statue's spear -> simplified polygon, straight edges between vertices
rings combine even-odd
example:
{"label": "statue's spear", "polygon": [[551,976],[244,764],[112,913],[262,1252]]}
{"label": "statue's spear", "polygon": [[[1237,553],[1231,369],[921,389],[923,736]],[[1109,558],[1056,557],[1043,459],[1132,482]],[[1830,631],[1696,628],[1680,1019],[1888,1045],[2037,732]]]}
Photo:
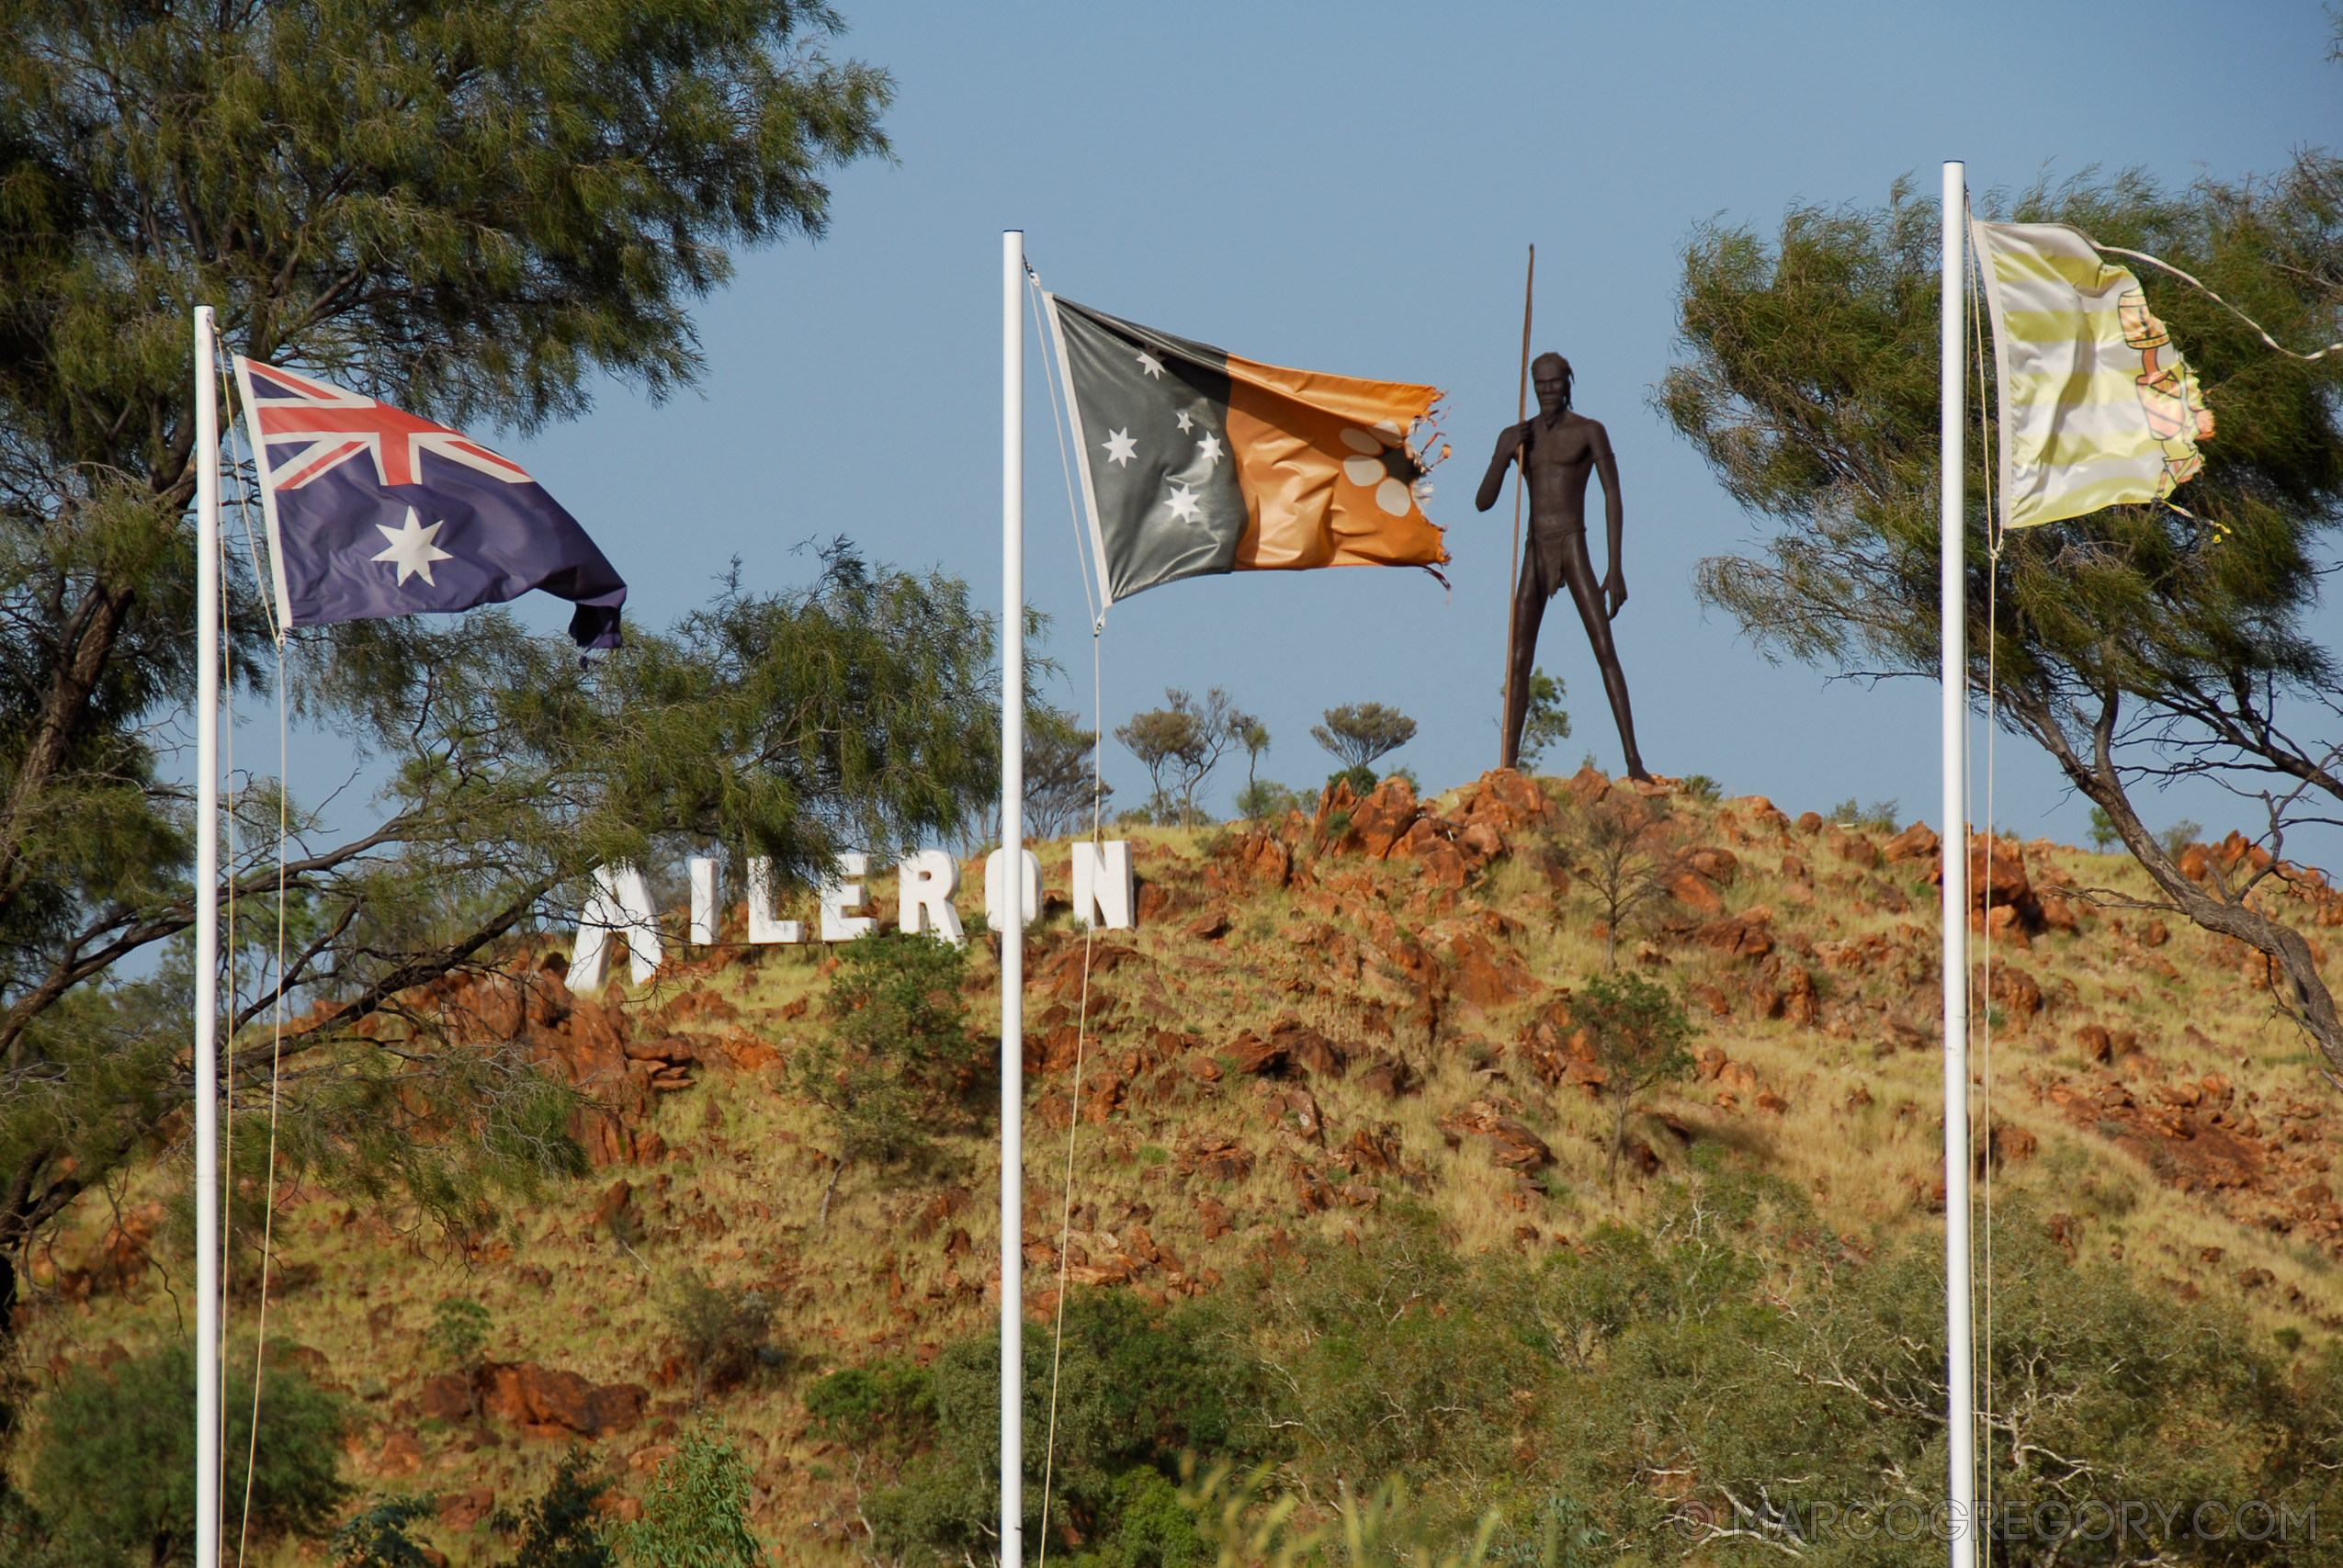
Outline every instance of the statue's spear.
{"label": "statue's spear", "polygon": [[[1521,467],[1517,468],[1511,549],[1509,558],[1509,632],[1506,651],[1504,711],[1500,717],[1500,766],[1510,766],[1515,760],[1505,752],[1511,739],[1515,642],[1519,631],[1515,608],[1517,603],[1523,484],[1528,446],[1524,443],[1516,454]],[[1534,272],[1534,244],[1529,246],[1520,378],[1517,389],[1517,425],[1526,421]]]}

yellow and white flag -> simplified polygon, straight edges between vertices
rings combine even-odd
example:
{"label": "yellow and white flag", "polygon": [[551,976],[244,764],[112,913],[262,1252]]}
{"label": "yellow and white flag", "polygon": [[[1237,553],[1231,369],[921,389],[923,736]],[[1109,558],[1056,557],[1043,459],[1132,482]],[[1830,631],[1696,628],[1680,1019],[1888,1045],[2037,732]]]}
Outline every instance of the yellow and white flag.
{"label": "yellow and white flag", "polygon": [[1972,222],[1996,347],[1999,401],[1999,477],[2003,527],[2033,526],[2085,514],[2111,505],[2162,501],[2203,466],[2197,444],[2213,436],[2214,417],[2204,406],[2197,383],[2129,269],[2109,264],[2084,235],[2065,225]]}

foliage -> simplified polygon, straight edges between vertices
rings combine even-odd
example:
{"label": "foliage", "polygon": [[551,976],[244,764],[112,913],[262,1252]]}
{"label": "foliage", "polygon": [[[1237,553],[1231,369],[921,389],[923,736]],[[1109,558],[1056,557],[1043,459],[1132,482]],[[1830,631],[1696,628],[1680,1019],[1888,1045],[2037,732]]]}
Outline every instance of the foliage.
{"label": "foliage", "polygon": [[487,1308],[477,1301],[462,1298],[450,1298],[441,1301],[435,1309],[433,1323],[426,1331],[426,1340],[444,1363],[458,1370],[467,1370],[474,1363],[486,1342],[492,1319]]}
{"label": "foliage", "polygon": [[1347,768],[1367,768],[1383,756],[1407,744],[1418,731],[1416,722],[1397,709],[1378,702],[1334,707],[1324,711],[1324,724],[1311,728],[1312,738]]}
{"label": "foliage", "polygon": [[431,1559],[425,1555],[428,1540],[419,1543],[410,1533],[408,1527],[435,1517],[435,1499],[427,1495],[377,1499],[362,1508],[334,1532],[330,1549],[336,1568],[430,1568]]}
{"label": "foliage", "polygon": [[642,1518],[620,1526],[613,1532],[620,1559],[630,1568],[759,1568],[766,1554],[748,1527],[751,1473],[736,1445],[711,1425],[682,1433],[675,1452],[659,1466],[644,1496]]}
{"label": "foliage", "polygon": [[1613,1109],[1613,1124],[1605,1178],[1615,1188],[1617,1163],[1624,1143],[1626,1122],[1640,1097],[1656,1085],[1686,1076],[1693,1063],[1686,1047],[1694,1029],[1683,1005],[1665,987],[1632,971],[1588,976],[1570,1003],[1570,1021],[1583,1031],[1595,1065],[1604,1071],[1603,1094]]}
{"label": "foliage", "polygon": [[[1037,1325],[1024,1336],[1025,1526],[1029,1540],[1041,1539],[1044,1467],[1053,1530],[1080,1517],[1106,1562],[1136,1568],[1176,1568],[1201,1560],[1192,1533],[1172,1497],[1170,1485],[1183,1451],[1255,1457],[1266,1434],[1247,1427],[1243,1412],[1257,1397],[1255,1374],[1212,1304],[1190,1303],[1156,1316],[1126,1293],[1080,1293],[1069,1300],[1059,1346]],[[876,1547],[891,1555],[941,1562],[982,1551],[995,1518],[999,1492],[999,1340],[997,1335],[979,1333],[947,1345],[932,1367],[934,1446],[866,1505]],[[1056,1388],[1054,1464],[1049,1461],[1054,1348]]]}
{"label": "foliage", "polygon": [[1166,707],[1140,712],[1113,733],[1148,770],[1151,787],[1148,808],[1156,823],[1167,826],[1199,826],[1204,820],[1196,796],[1220,760],[1232,745],[1243,744],[1243,736],[1260,727],[1258,720],[1235,708],[1224,689],[1214,687],[1200,703],[1183,689],[1166,688]]}
{"label": "foliage", "polygon": [[508,1568],[616,1568],[612,1550],[603,1532],[596,1505],[611,1483],[598,1474],[591,1454],[574,1447],[560,1462],[546,1491],[515,1512],[499,1509],[492,1522],[499,1532],[518,1537]]}
{"label": "foliage", "polygon": [[1682,792],[1691,799],[1703,806],[1715,806],[1722,797],[1722,786],[1715,779],[1703,773],[1688,774],[1681,782]]}
{"label": "foliage", "polygon": [[[161,1567],[192,1561],[194,1552],[194,1367],[190,1348],[176,1342],[123,1359],[106,1371],[84,1361],[68,1371],[40,1408],[42,1439],[28,1466],[30,1490],[56,1539],[78,1548],[93,1565],[135,1561]],[[255,1461],[253,1391],[249,1362],[232,1356],[223,1383],[223,1496],[241,1501],[250,1483],[252,1524],[258,1534],[321,1536],[331,1524],[347,1489],[336,1479],[335,1460],[348,1416],[341,1400],[318,1389],[296,1369],[267,1365],[262,1378]]]}
{"label": "foliage", "polygon": [[1263,814],[1248,809],[1244,802],[1257,798],[1260,792],[1257,770],[1260,756],[1270,749],[1271,734],[1265,723],[1256,716],[1239,714],[1233,726],[1235,740],[1247,753],[1247,785],[1239,799],[1239,812],[1240,816],[1255,818]]}
{"label": "foliage", "polygon": [[[611,1548],[602,1534],[595,1505],[611,1484],[606,1479],[594,1479],[591,1456],[574,1448],[560,1463],[545,1492],[515,1510],[499,1509],[492,1521],[499,1533],[518,1537],[514,1554],[504,1568],[616,1568]],[[426,1495],[377,1498],[361,1509],[334,1534],[332,1550],[335,1568],[424,1568],[444,1558],[409,1529],[436,1516],[436,1499]]]}
{"label": "foliage", "polygon": [[1827,820],[1842,826],[1892,835],[1899,829],[1899,802],[1893,798],[1874,801],[1867,807],[1851,795],[1822,814]]}
{"label": "foliage", "polygon": [[[1601,1303],[1579,1329],[1588,1351],[1570,1399],[1553,1404],[1561,1489],[1590,1503],[1603,1532],[1658,1561],[1705,1562],[1725,1551],[1763,1562],[1784,1551],[1822,1563],[1925,1562],[1942,1553],[1923,1522],[1944,1495],[1942,1258],[1936,1244],[1917,1241],[1862,1263],[1812,1224],[1790,1192],[1737,1205],[1727,1190],[1683,1193],[1658,1233],[1612,1230],[1588,1265],[1558,1253],[1551,1269]],[[2035,1521],[2040,1505],[2155,1500],[2129,1542],[2012,1532],[1996,1543],[1995,1559],[2023,1568],[2078,1561],[2309,1562],[2311,1545],[2187,1540],[2194,1499],[2256,1498],[2295,1509],[2333,1507],[2335,1437],[2319,1411],[2335,1372],[2326,1365],[2292,1387],[2224,1313],[2143,1292],[2105,1263],[2070,1264],[2023,1205],[2002,1206],[1993,1236],[1994,1314],[1991,1435],[1980,1447],[2001,1518]],[[1659,1468],[1698,1478],[1681,1492],[1648,1484]],[[1891,1506],[1907,1517],[1901,1539],[1882,1526]]]}
{"label": "foliage", "polygon": [[1533,768],[1549,747],[1570,737],[1571,729],[1569,716],[1561,705],[1567,691],[1563,680],[1536,668],[1530,676],[1522,733],[1519,751],[1519,763],[1525,769]]}
{"label": "foliage", "polygon": [[1097,774],[1097,731],[1081,728],[1072,716],[1045,704],[1029,704],[1024,716],[1024,831],[1031,839],[1050,840],[1087,830],[1095,816],[1103,816],[1113,789]]}
{"label": "foliage", "polygon": [[1402,1474],[1447,1499],[1460,1517],[1476,1516],[1506,1483],[1527,1423],[1535,1418],[1538,1366],[1523,1314],[1523,1284],[1511,1264],[1492,1258],[1477,1264],[1456,1254],[1426,1213],[1387,1204],[1387,1218],[1362,1247],[1319,1240],[1306,1249],[1307,1272],[1277,1272],[1260,1281],[1257,1351],[1268,1374],[1252,1421],[1292,1445],[1294,1466],[1305,1474],[1357,1481]]}
{"label": "foliage", "polygon": [[[1998,720],[2043,747],[2072,787],[2103,812],[2157,888],[2157,905],[2272,956],[2285,981],[2275,999],[2343,1067],[2343,1021],[2306,942],[2275,904],[2274,869],[2230,881],[2192,882],[2139,818],[2134,790],[2177,777],[2204,775],[2259,804],[2269,853],[2282,860],[2286,825],[2331,814],[2343,791],[2331,719],[2343,682],[2312,621],[2343,494],[2342,364],[2277,355],[2207,294],[2142,265],[2141,288],[2201,378],[2219,428],[2182,500],[2193,516],[2162,506],[2119,507],[1988,540],[1983,443],[1968,442],[1964,543],[1970,691],[1990,696]],[[1861,672],[1935,678],[1939,671],[1938,212],[1899,181],[1884,208],[1793,208],[1770,241],[1748,227],[1703,226],[1685,251],[1679,299],[1681,358],[1658,389],[1658,409],[1704,456],[1728,493],[1772,528],[1760,555],[1707,559],[1697,576],[1702,599],[1730,613],[1760,650]],[[2326,342],[2343,290],[2343,158],[2306,150],[2277,177],[2166,190],[2142,175],[2084,178],[1980,203],[1987,215],[2072,224],[2099,243],[2142,250],[2188,271],[2287,342]]]}
{"label": "foliage", "polygon": [[856,1448],[888,1447],[901,1451],[925,1441],[934,1432],[936,1410],[933,1379],[927,1368],[883,1359],[866,1366],[845,1368],[817,1380],[807,1388],[802,1399],[814,1428],[826,1437]]}
{"label": "foliage", "polygon": [[2202,825],[2190,819],[2183,818],[2169,825],[2156,838],[2168,857],[2177,862],[2189,847],[2200,840],[2204,830]]}
{"label": "foliage", "polygon": [[1471,1534],[1461,1540],[1412,1496],[1403,1477],[1388,1477],[1367,1497],[1353,1497],[1347,1482],[1340,1485],[1332,1521],[1306,1528],[1295,1519],[1299,1497],[1269,1492],[1266,1471],[1256,1471],[1239,1480],[1224,1463],[1180,1492],[1180,1502],[1194,1514],[1197,1531],[1221,1568],[1475,1568],[1487,1561],[1502,1516],[1488,1509]]}
{"label": "foliage", "polygon": [[752,1287],[727,1290],[711,1284],[688,1269],[671,1284],[661,1302],[662,1314],[694,1374],[694,1407],[703,1404],[711,1382],[720,1386],[746,1375],[758,1363],[768,1344],[777,1303],[764,1291]]}
{"label": "foliage", "polygon": [[1619,935],[1625,921],[1672,902],[1674,883],[1688,871],[1682,857],[1667,841],[1667,821],[1637,797],[1615,794],[1590,806],[1579,815],[1578,842],[1570,847],[1572,861],[1602,913],[1605,932],[1605,969],[1615,968]]}
{"label": "foliage", "polygon": [[891,1163],[922,1153],[931,1146],[931,1130],[955,1118],[985,1064],[985,1055],[968,1029],[960,988],[967,962],[964,950],[931,934],[895,932],[866,937],[841,947],[827,1004],[832,1026],[796,1059],[797,1084],[824,1111],[837,1141],[838,1171],[857,1161]]}
{"label": "foliage", "polygon": [[1307,803],[1297,792],[1288,786],[1271,781],[1251,782],[1235,802],[1239,815],[1246,819],[1258,822],[1281,818],[1292,811],[1305,809]]}

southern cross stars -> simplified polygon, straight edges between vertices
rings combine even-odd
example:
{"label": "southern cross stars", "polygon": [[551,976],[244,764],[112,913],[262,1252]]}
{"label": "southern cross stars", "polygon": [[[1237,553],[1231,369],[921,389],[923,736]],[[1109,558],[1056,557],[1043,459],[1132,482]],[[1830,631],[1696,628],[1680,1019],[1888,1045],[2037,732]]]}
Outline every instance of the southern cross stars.
{"label": "southern cross stars", "polygon": [[427,585],[436,586],[431,565],[436,561],[453,558],[451,553],[437,547],[434,541],[445,521],[421,527],[415,510],[409,507],[402,526],[397,529],[379,524],[374,525],[389,543],[384,550],[369,558],[373,561],[393,563],[397,570],[397,584],[403,585],[410,577],[420,574]]}
{"label": "southern cross stars", "polygon": [[1136,443],[1126,430],[1110,432],[1109,439],[1101,444],[1108,455],[1108,462],[1126,467],[1136,455]]}
{"label": "southern cross stars", "polygon": [[1169,503],[1174,521],[1194,522],[1200,518],[1200,504],[1194,491],[1187,486],[1175,484],[1169,499]]}
{"label": "southern cross stars", "polygon": [[1191,431],[1194,423],[1191,414],[1184,411],[1181,411],[1175,413],[1177,427],[1183,434]]}
{"label": "southern cross stars", "polygon": [[1207,434],[1197,444],[1200,457],[1214,468],[1224,453],[1218,436]]}
{"label": "southern cross stars", "polygon": [[1160,361],[1144,350],[1137,354],[1137,362],[1145,376],[1160,378],[1162,372],[1162,367]]}

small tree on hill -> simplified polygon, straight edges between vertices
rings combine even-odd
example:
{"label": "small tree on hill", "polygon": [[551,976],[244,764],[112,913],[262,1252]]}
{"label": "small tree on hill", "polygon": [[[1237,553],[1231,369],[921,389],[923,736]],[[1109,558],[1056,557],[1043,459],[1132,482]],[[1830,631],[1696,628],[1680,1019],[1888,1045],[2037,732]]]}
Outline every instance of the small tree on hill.
{"label": "small tree on hill", "polygon": [[1200,703],[1183,689],[1166,688],[1167,706],[1138,713],[1114,734],[1148,769],[1151,790],[1149,808],[1160,824],[1190,826],[1202,820],[1195,800],[1206,779],[1231,746],[1241,743],[1242,733],[1259,722],[1235,708],[1224,689],[1214,687]]}
{"label": "small tree on hill", "polygon": [[711,1284],[688,1269],[673,1283],[660,1305],[694,1375],[694,1408],[703,1404],[711,1381],[721,1382],[743,1376],[756,1365],[768,1346],[777,1304],[768,1293],[752,1287],[728,1290]]}
{"label": "small tree on hill", "polygon": [[470,1415],[479,1416],[478,1370],[491,1324],[491,1316],[484,1305],[474,1300],[450,1297],[438,1303],[426,1339],[444,1364],[464,1377]]}
{"label": "small tree on hill", "polygon": [[1417,723],[1396,708],[1378,703],[1342,705],[1323,711],[1324,724],[1311,728],[1312,738],[1342,763],[1344,771],[1371,768],[1377,760],[1407,744],[1417,732]]}
{"label": "small tree on hill", "polygon": [[1522,737],[1518,760],[1524,770],[1533,766],[1550,746],[1571,736],[1570,716],[1561,705],[1566,691],[1563,680],[1539,669],[1533,671],[1529,684]]}
{"label": "small tree on hill", "polygon": [[1645,1093],[1660,1083],[1683,1077],[1693,1064],[1686,1046],[1693,1028],[1683,1006],[1666,987],[1630,972],[1590,975],[1570,1003],[1571,1021],[1583,1031],[1596,1064],[1606,1075],[1602,1092],[1613,1109],[1613,1126],[1606,1168],[1606,1181],[1613,1187],[1627,1120]]}
{"label": "small tree on hill", "polygon": [[1024,750],[1024,830],[1031,839],[1050,840],[1088,829],[1094,812],[1102,814],[1113,788],[1098,777],[1095,752],[1097,732],[1081,728],[1071,716],[1049,706],[1034,705],[1026,713]]}
{"label": "small tree on hill", "polygon": [[1673,884],[1688,871],[1684,862],[1661,838],[1663,823],[1639,798],[1600,801],[1582,815],[1577,866],[1602,912],[1605,927],[1604,970],[1614,970],[1618,939],[1624,921],[1673,900]]}
{"label": "small tree on hill", "polygon": [[859,939],[842,947],[828,999],[832,1025],[797,1061],[797,1084],[826,1114],[835,1137],[837,1164],[823,1195],[819,1223],[825,1224],[831,1199],[846,1167],[856,1162],[891,1163],[922,1153],[931,1145],[931,1128],[948,1118],[981,1066],[981,1054],[968,1030],[960,987],[965,970],[965,951],[934,936],[897,932]]}
{"label": "small tree on hill", "polygon": [[712,1424],[683,1434],[674,1453],[660,1465],[644,1497],[642,1518],[618,1527],[614,1533],[622,1561],[631,1568],[761,1568],[766,1553],[750,1530],[751,1472],[737,1446]]}

